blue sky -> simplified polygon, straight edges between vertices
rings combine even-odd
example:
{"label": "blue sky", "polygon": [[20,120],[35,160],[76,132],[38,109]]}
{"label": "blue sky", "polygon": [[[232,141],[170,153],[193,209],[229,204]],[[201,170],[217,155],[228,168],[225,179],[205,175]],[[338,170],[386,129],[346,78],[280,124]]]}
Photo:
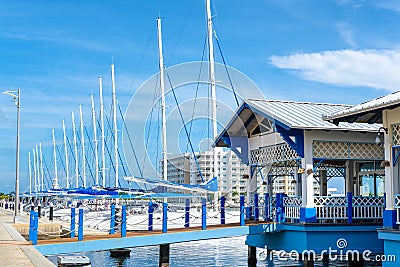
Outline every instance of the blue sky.
{"label": "blue sky", "polygon": [[[163,19],[164,56],[166,65],[171,66],[181,63],[201,60],[206,32],[204,1],[196,0],[174,1],[149,0],[145,1],[2,1],[0,11],[0,91],[21,88],[21,188],[26,189],[28,151],[41,141],[46,148],[51,143],[51,128],[61,129],[61,119],[70,125],[70,111],[78,112],[79,103],[83,105],[86,122],[90,120],[90,94],[97,94],[97,76],[104,75],[106,110],[110,107],[109,65],[113,61],[116,67],[116,83],[120,105],[124,110],[138,87],[158,70],[156,30],[156,19],[160,14]],[[400,86],[400,26],[400,5],[398,1],[337,0],[317,1],[225,1],[213,1],[214,23],[227,63],[245,74],[256,83],[267,99],[274,99],[355,104],[398,90]],[[0,95],[0,191],[10,191],[14,186],[15,138],[16,109],[8,96]],[[44,153],[50,162],[51,149]],[[216,59],[221,63],[221,57],[217,53]],[[61,136],[59,131],[57,137],[61,143]]]}

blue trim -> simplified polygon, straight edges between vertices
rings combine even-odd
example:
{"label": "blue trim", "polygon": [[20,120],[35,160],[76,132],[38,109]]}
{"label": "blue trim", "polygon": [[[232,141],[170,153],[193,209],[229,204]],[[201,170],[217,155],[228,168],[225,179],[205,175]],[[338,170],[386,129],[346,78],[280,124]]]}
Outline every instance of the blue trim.
{"label": "blue trim", "polygon": [[317,222],[316,215],[316,208],[312,208],[302,207],[300,209],[300,222],[307,223],[313,223]]}
{"label": "blue trim", "polygon": [[353,212],[352,199],[352,194],[351,192],[347,192],[347,209],[348,223],[352,223]]}
{"label": "blue trim", "polygon": [[397,218],[397,210],[389,210],[385,209],[383,213],[383,226],[386,228],[397,228],[397,222],[396,224]]}
{"label": "blue trim", "polygon": [[400,147],[392,147],[392,155],[396,155],[393,158],[393,167],[396,166],[397,163],[400,156],[400,148],[397,152],[396,154],[396,149]]}
{"label": "blue trim", "polygon": [[[295,150],[300,157],[304,158],[304,130],[300,129],[287,129],[283,127],[278,124],[276,127],[277,132],[279,132],[284,141],[294,150]],[[295,140],[293,142],[292,138],[293,136]]]}

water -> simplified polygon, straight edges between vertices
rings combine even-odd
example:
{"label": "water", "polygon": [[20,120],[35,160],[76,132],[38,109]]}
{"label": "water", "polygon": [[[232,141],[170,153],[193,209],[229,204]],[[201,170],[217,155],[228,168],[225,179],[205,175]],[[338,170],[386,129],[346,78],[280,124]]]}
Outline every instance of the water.
{"label": "water", "polygon": [[[226,266],[247,267],[247,247],[245,244],[245,237],[237,237],[233,238],[217,239],[211,240],[190,242],[170,245],[170,267],[196,267],[200,266],[209,267]],[[111,258],[109,251],[88,252],[83,254],[89,257],[94,267],[100,267],[130,266],[151,267],[158,266],[159,249],[157,245],[146,247],[132,248],[131,256],[127,258]],[[257,265],[259,267],[267,266],[270,267],[274,266],[279,267],[303,266],[301,262],[287,261],[264,261],[259,259]],[[337,261],[329,263],[315,262],[315,266],[334,267],[348,266],[348,263],[344,261],[342,262]],[[57,260],[56,255],[48,258],[56,264]],[[382,266],[379,264],[367,264],[363,266]]]}

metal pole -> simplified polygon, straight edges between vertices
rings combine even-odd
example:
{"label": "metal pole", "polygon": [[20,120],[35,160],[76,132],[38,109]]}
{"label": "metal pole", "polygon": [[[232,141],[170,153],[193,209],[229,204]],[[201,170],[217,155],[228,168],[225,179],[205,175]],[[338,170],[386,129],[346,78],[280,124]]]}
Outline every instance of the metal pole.
{"label": "metal pole", "polygon": [[20,132],[20,89],[18,89],[17,109],[17,131],[16,158],[16,171],[15,190],[15,211],[14,222],[17,222],[19,219],[19,160]]}
{"label": "metal pole", "polygon": [[19,139],[20,131],[20,89],[16,90],[18,91],[8,91],[2,92],[14,98],[13,99],[13,100],[16,105],[17,109],[17,123],[16,144],[16,168],[15,187],[15,194],[14,223],[18,221],[19,219],[19,210],[18,206],[19,202],[19,153],[20,137]]}
{"label": "metal pole", "polygon": [[[207,24],[208,36],[209,58],[209,77],[211,85],[211,93],[212,123],[213,136],[212,134],[213,141],[217,136],[217,109],[216,96],[215,73],[214,55],[213,46],[213,29],[212,20],[211,7],[210,0],[206,0]],[[213,177],[219,177],[218,166],[218,151],[217,147],[213,147]],[[216,207],[218,200],[219,192],[217,191],[214,195],[214,201]]]}
{"label": "metal pole", "polygon": [[[163,159],[163,170],[162,177],[164,181],[167,181],[167,152],[166,125],[166,113],[165,98],[164,75],[164,66],[162,46],[161,20],[160,18],[157,18],[158,40],[159,63],[160,79],[161,99],[162,121],[162,137]],[[166,200],[163,201],[166,202]]]}

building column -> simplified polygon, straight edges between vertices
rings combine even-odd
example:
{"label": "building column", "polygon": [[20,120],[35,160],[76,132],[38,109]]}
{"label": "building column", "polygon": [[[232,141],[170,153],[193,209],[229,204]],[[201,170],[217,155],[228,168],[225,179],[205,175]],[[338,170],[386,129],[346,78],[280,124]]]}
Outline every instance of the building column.
{"label": "building column", "polygon": [[321,170],[319,171],[320,175],[320,196],[327,196],[327,171],[325,170]]}
{"label": "building column", "polygon": [[390,137],[392,136],[392,130],[390,126],[387,122],[387,112],[385,109],[382,113],[384,125],[385,128],[388,129],[388,134],[384,133],[384,141],[385,161],[389,162],[389,166],[385,167],[385,182],[386,202],[385,200],[386,206],[383,215],[383,228],[395,228],[397,227],[396,223],[397,219],[397,212],[394,206],[394,190],[398,191],[394,187],[397,183],[395,184],[393,180],[395,172],[392,159],[393,158],[392,151],[392,141]]}
{"label": "building column", "polygon": [[314,179],[313,174],[313,168],[312,159],[311,157],[307,159],[302,158],[302,166],[306,166],[304,172],[302,176],[302,206],[300,209],[300,222],[309,223],[316,222],[316,210],[314,206],[314,188],[313,183]]}
{"label": "building column", "polygon": [[253,198],[255,193],[257,193],[257,172],[255,168],[257,167],[253,166],[250,166],[250,171],[248,184],[247,189],[247,203],[251,203],[251,201]]}
{"label": "building column", "polygon": [[[346,171],[345,178],[346,183],[345,185],[346,187],[345,186],[346,193],[349,192],[350,192],[354,195],[355,192],[354,187],[354,162],[350,160],[347,160],[346,162],[345,173]],[[359,184],[356,185],[359,187]],[[356,191],[359,192],[359,189]]]}

